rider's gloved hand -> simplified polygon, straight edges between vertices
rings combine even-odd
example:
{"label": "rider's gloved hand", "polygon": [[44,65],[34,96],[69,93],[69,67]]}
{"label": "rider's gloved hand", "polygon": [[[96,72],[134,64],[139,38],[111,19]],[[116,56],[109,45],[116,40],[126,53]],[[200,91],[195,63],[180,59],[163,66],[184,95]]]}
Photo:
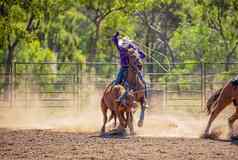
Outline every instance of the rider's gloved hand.
{"label": "rider's gloved hand", "polygon": [[115,35],[115,36],[119,36],[119,31],[117,31]]}

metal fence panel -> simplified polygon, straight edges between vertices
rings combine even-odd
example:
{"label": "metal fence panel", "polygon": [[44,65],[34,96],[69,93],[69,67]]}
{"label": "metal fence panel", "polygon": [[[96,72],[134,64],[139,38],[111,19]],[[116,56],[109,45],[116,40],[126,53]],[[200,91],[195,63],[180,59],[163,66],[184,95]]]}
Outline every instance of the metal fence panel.
{"label": "metal fence panel", "polygon": [[[86,102],[90,92],[87,88],[94,87],[102,92],[106,85],[112,81],[115,77],[119,67],[119,65],[115,63],[107,63],[89,62],[81,64],[77,63],[24,63],[16,62],[12,64],[12,73],[8,74],[4,74],[4,65],[0,63],[0,68],[1,72],[0,77],[0,106],[15,106],[19,101],[23,102],[26,107],[30,107],[34,105],[33,101],[41,101],[42,106],[55,107],[69,107],[76,106],[78,109],[86,104],[83,103]],[[146,63],[144,66],[144,72],[145,78],[148,84],[150,104],[154,107],[158,107],[163,110],[172,109],[182,109],[203,111],[207,98],[217,89],[223,86],[225,82],[235,76],[238,70],[238,63],[229,63],[229,72],[226,70],[227,64],[221,63],[183,63],[171,64],[172,71],[169,74],[159,69],[159,67],[152,63]],[[6,85],[10,92],[5,93]],[[6,83],[6,75],[9,81],[10,82]]]}

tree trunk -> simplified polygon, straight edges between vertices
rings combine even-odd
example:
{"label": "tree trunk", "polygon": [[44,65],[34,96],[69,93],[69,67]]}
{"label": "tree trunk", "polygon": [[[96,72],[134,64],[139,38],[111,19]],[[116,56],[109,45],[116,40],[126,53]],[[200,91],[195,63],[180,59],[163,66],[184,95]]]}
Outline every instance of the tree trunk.
{"label": "tree trunk", "polygon": [[100,24],[101,22],[99,21],[97,21],[95,22],[96,28],[95,38],[94,36],[92,39],[90,50],[90,54],[88,58],[88,61],[92,62],[96,60],[95,59],[97,52],[97,43],[99,39],[100,33]]}
{"label": "tree trunk", "polygon": [[229,71],[229,68],[231,60],[232,54],[228,54],[230,55],[227,55],[225,63],[225,71]]}
{"label": "tree trunk", "polygon": [[[225,71],[229,71],[229,68],[233,54],[234,54],[236,49],[238,45],[238,40],[235,45],[231,50],[226,57],[225,66]],[[228,50],[228,46],[227,45],[226,50]]]}
{"label": "tree trunk", "polygon": [[11,85],[10,80],[11,82],[11,76],[10,78],[12,68],[11,65],[11,61],[10,63],[8,59],[6,63],[5,61],[5,71],[4,86],[4,100],[8,101],[10,96],[11,88],[10,83]]}
{"label": "tree trunk", "polygon": [[[95,22],[96,28],[96,30],[95,37],[92,36],[90,47],[90,49],[89,47],[90,51],[89,55],[87,59],[88,62],[95,62],[95,60],[97,52],[97,43],[99,39],[100,25],[100,21],[95,20],[97,21]],[[93,67],[97,67],[95,66],[93,66],[89,64],[89,66],[87,68],[87,72],[90,73],[92,71]],[[97,72],[96,68],[95,69]]]}
{"label": "tree trunk", "polygon": [[4,98],[5,100],[9,100],[10,97],[12,81],[11,77],[12,69],[12,64],[14,56],[14,51],[18,43],[18,39],[15,40],[13,44],[11,44],[10,39],[9,37],[8,39],[9,43],[8,48],[6,52],[5,70],[4,87]]}

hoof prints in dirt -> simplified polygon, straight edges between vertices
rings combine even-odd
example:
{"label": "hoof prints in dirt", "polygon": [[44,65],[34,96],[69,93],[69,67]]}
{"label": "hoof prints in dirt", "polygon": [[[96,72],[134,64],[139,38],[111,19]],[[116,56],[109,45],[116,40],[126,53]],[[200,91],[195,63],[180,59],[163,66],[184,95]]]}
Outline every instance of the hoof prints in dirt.
{"label": "hoof prints in dirt", "polygon": [[145,159],[155,160],[159,159],[168,160],[185,160],[183,159],[210,160],[237,159],[238,155],[236,143],[228,143],[226,142],[200,139],[178,138],[164,138],[142,137],[118,138],[110,138],[106,139],[99,137],[89,137],[97,133],[60,132],[47,130],[25,130],[15,131],[0,129],[0,160],[19,159],[51,159],[55,160],[74,159],[96,159],[111,160],[128,159],[132,160]]}

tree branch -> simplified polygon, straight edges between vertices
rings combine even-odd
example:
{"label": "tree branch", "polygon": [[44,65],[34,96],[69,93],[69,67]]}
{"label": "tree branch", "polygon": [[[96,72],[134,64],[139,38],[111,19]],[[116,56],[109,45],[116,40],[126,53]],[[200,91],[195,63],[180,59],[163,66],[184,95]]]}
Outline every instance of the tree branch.
{"label": "tree branch", "polygon": [[238,46],[238,41],[236,41],[235,45],[228,54],[228,56],[233,54],[231,53],[235,53],[234,52]]}
{"label": "tree branch", "polygon": [[124,6],[121,6],[117,8],[113,8],[108,10],[108,11],[103,14],[102,14],[101,18],[102,17],[101,19],[103,20],[103,19],[113,12],[119,11],[126,8],[125,4]]}
{"label": "tree branch", "polygon": [[32,32],[33,28],[33,26],[34,14],[31,14],[28,22],[26,27],[26,31],[31,32]]}
{"label": "tree branch", "polygon": [[218,24],[216,24],[216,22],[214,20],[209,18],[208,21],[208,25],[213,29],[218,32],[220,32],[220,29],[218,28]]}
{"label": "tree branch", "polygon": [[229,48],[227,42],[227,40],[225,36],[223,26],[222,27],[221,13],[220,15],[219,10],[218,8],[217,15],[218,25],[220,33],[225,44],[226,50]]}

